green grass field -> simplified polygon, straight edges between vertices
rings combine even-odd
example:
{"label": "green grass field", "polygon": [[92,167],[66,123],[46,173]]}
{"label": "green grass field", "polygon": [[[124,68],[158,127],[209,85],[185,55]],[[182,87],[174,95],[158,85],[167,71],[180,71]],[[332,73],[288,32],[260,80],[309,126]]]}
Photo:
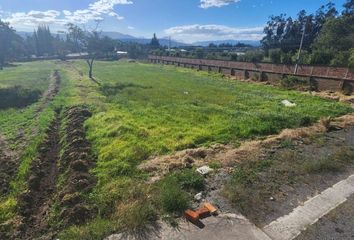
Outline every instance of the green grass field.
{"label": "green grass field", "polygon": [[[192,179],[199,181],[192,173],[180,172],[181,176],[171,176],[154,185],[146,185],[146,174],[137,170],[137,165],[152,156],[167,154],[180,150],[219,143],[238,146],[241,141],[276,133],[285,128],[295,128],[311,124],[323,117],[333,117],[342,115],[352,111],[349,105],[313,97],[299,92],[285,90],[276,87],[233,81],[216,74],[166,66],[121,62],[95,62],[94,73],[96,80],[100,82],[100,87],[81,74],[88,72],[85,63],[78,61],[72,64],[68,63],[41,62],[25,64],[0,72],[0,88],[19,84],[25,87],[40,87],[42,91],[48,86],[47,77],[52,69],[59,69],[63,80],[61,91],[49,107],[48,113],[44,112],[41,126],[47,126],[52,118],[54,108],[87,103],[94,114],[86,123],[87,134],[98,160],[93,172],[98,177],[98,184],[91,193],[86,196],[87,201],[97,204],[99,215],[85,226],[75,226],[65,230],[60,235],[60,239],[96,239],[115,231],[137,228],[168,212],[169,201],[181,200],[178,204],[186,204],[187,199],[163,199],[163,196],[172,195],[185,197],[184,186],[172,188],[187,175]],[[33,113],[33,105],[20,111],[14,109],[0,110],[0,134],[12,139],[18,126],[22,126],[26,129],[40,123],[32,119]],[[10,198],[3,198],[3,208],[0,207],[0,220],[14,216],[15,194]],[[22,176],[26,175],[31,160],[35,155],[35,148],[31,147],[33,154],[29,154],[29,159],[20,171]],[[286,99],[298,104],[293,108],[284,107],[280,102]],[[22,184],[26,178],[21,177]]]}

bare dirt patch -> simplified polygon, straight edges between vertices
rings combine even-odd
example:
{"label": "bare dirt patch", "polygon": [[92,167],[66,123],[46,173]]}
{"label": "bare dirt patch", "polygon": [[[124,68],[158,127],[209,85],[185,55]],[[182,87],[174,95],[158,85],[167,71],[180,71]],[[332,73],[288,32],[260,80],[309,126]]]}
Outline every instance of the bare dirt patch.
{"label": "bare dirt patch", "polygon": [[53,238],[61,228],[75,224],[82,224],[97,213],[96,207],[89,203],[84,195],[93,189],[96,183],[96,178],[89,172],[95,163],[95,159],[91,152],[91,145],[85,136],[84,121],[92,115],[85,106],[75,106],[62,111],[58,111],[55,119],[46,133],[46,137],[39,150],[39,158],[33,161],[28,179],[28,190],[18,197],[18,207],[21,220],[16,232],[13,237],[17,239],[31,239],[38,238],[49,239]]}
{"label": "bare dirt patch", "polygon": [[236,166],[235,171],[232,176],[226,187],[225,194],[232,202],[235,208],[259,226],[263,226],[273,221],[279,217],[290,213],[294,208],[341,180],[346,178],[354,172],[354,126],[349,126],[344,129],[329,132],[308,138],[302,138],[295,140],[287,140],[272,148],[258,156],[252,156],[251,159]]}
{"label": "bare dirt patch", "polygon": [[60,89],[61,79],[60,75],[58,70],[55,70],[50,77],[51,81],[51,82],[47,90],[43,94],[41,103],[37,110],[37,113],[42,112],[54,98],[58,93]]}

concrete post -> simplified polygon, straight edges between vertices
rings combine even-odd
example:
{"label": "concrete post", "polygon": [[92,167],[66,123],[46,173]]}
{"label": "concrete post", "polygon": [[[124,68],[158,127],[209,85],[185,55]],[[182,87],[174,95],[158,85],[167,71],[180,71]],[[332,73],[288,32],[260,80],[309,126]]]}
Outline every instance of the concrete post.
{"label": "concrete post", "polygon": [[244,81],[245,80],[249,79],[249,72],[246,70],[244,70],[244,75],[243,73],[244,77]]}
{"label": "concrete post", "polygon": [[231,76],[235,76],[235,69],[233,68],[231,68]]}
{"label": "concrete post", "polygon": [[222,68],[220,67],[218,67],[218,73],[221,73],[222,72]]}

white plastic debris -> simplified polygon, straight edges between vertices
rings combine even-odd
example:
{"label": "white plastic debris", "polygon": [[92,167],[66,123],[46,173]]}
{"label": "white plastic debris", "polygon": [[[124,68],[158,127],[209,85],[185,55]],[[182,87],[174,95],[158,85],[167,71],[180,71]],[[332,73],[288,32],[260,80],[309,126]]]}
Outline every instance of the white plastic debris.
{"label": "white plastic debris", "polygon": [[201,201],[202,199],[202,192],[199,193],[194,196],[194,199],[197,201]]}
{"label": "white plastic debris", "polygon": [[213,171],[213,169],[208,166],[203,166],[199,168],[196,170],[196,171],[201,174],[204,175],[206,175]]}
{"label": "white plastic debris", "polygon": [[291,102],[288,100],[284,100],[281,102],[284,106],[289,107],[295,107],[296,105],[296,104]]}
{"label": "white plastic debris", "polygon": [[184,92],[185,95],[189,95],[189,92],[187,91]]}

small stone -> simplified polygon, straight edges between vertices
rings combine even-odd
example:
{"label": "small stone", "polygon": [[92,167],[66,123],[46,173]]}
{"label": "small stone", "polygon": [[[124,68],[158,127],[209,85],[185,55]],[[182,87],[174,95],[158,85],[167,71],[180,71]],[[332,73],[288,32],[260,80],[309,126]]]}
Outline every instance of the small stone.
{"label": "small stone", "polygon": [[194,196],[194,199],[197,201],[201,201],[202,199],[202,192],[199,193]]}
{"label": "small stone", "polygon": [[269,200],[271,201],[275,201],[275,198],[274,197],[270,197]]}
{"label": "small stone", "polygon": [[196,170],[196,171],[201,174],[204,175],[206,175],[213,171],[213,169],[208,166],[203,166],[199,168]]}

